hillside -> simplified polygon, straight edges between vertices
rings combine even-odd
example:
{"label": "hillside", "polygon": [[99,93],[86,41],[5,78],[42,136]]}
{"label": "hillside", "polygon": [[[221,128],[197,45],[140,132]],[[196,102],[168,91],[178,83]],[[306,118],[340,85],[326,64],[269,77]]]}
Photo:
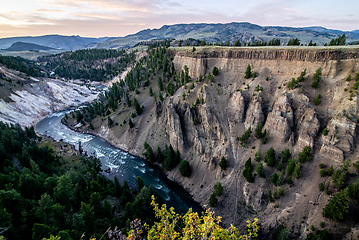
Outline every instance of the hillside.
{"label": "hillside", "polygon": [[44,51],[48,50],[52,50],[53,48],[48,47],[36,44],[20,42],[14,42],[10,47],[5,50],[10,51],[39,51],[44,50]]}
{"label": "hillside", "polygon": [[7,66],[0,63],[0,121],[16,124],[17,123],[23,126],[31,126],[50,114],[64,109],[73,108],[92,101],[96,99],[100,91],[93,87],[82,86],[68,82],[44,77],[40,74],[36,75],[38,69],[24,68],[25,63],[21,61],[18,62],[22,67],[21,70],[26,69],[32,76],[10,67],[17,67],[15,59],[6,59],[14,64]]}
{"label": "hillside", "polygon": [[353,42],[359,40],[359,34],[353,31],[353,32],[336,31],[328,29],[315,27],[300,28],[273,26],[261,26],[245,22],[232,22],[234,23],[218,24],[208,24],[204,23],[198,24],[183,24],[165,25],[158,29],[149,29],[143,30],[135,34],[98,43],[92,46],[98,48],[115,48],[130,47],[139,42],[154,39],[169,39],[173,38],[178,39],[186,39],[191,38],[205,40],[212,43],[219,42],[225,42],[229,41],[233,44],[235,41],[248,42],[254,43],[256,41],[269,41],[274,38],[278,38],[285,44],[292,38],[299,38],[303,44],[308,44],[311,40],[319,45],[323,45],[331,40],[345,33],[348,37],[347,42]]}
{"label": "hillside", "polygon": [[[223,195],[218,198],[219,204],[214,208],[217,214],[223,216],[226,225],[241,226],[246,219],[259,217],[265,239],[281,224],[287,229],[291,237],[304,239],[311,234],[310,227],[321,230],[327,229],[332,239],[340,239],[348,232],[348,239],[356,237],[357,219],[352,213],[357,212],[356,197],[350,201],[349,212],[341,222],[335,222],[331,218],[322,216],[322,209],[327,205],[330,198],[357,179],[357,169],[343,160],[350,159],[352,164],[358,161],[356,145],[357,139],[358,98],[357,93],[359,77],[359,51],[358,47],[306,48],[285,47],[249,48],[198,47],[194,52],[192,48],[169,49],[165,58],[163,50],[150,50],[147,58],[126,77],[126,84],[122,83],[112,88],[104,105],[96,104],[82,111],[84,121],[80,124],[70,117],[66,122],[73,127],[99,135],[113,144],[138,156],[145,152],[144,143],[149,143],[158,159],[158,147],[167,154],[167,144],[180,152],[181,158],[188,161],[192,170],[191,176],[186,178],[181,175],[178,166],[166,172],[169,178],[181,184],[201,205],[208,205],[215,183],[220,181],[224,188]],[[254,183],[247,182],[243,174],[249,158]],[[267,133],[266,141],[255,136],[258,125],[262,125],[261,134]],[[229,166],[224,170],[218,165],[224,156]],[[260,161],[263,165],[264,177],[260,177],[257,167]],[[248,64],[253,74],[248,79],[244,78]],[[326,194],[318,188],[320,183],[327,185]],[[212,71],[215,66],[219,69],[218,75],[213,76]],[[332,177],[325,173],[331,169],[336,172]],[[160,78],[165,88],[162,92],[159,88]],[[247,139],[244,134],[248,129],[252,130]],[[338,173],[343,182],[338,186]],[[137,101],[143,110],[134,107]],[[129,127],[130,119],[135,127]],[[314,153],[314,159],[310,158],[310,152]],[[153,69],[157,69],[157,73],[153,75]],[[305,154],[302,149],[310,149]],[[324,174],[319,172],[324,167]]]}
{"label": "hillside", "polygon": [[106,37],[102,38],[88,38],[77,36],[50,35],[45,35],[43,36],[36,36],[16,37],[4,38],[0,39],[0,49],[4,49],[8,48],[13,44],[17,42],[31,43],[34,44],[45,46],[52,48],[66,50],[74,50],[86,48],[86,44],[95,43],[111,39]]}

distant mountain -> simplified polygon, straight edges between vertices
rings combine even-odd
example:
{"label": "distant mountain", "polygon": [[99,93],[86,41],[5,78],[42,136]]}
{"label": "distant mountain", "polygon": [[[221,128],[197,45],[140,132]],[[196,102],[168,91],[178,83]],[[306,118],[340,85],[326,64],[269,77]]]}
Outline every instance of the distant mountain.
{"label": "distant mountain", "polygon": [[232,44],[239,39],[241,42],[268,41],[274,38],[281,39],[282,44],[286,44],[291,38],[299,38],[302,44],[307,44],[311,40],[319,45],[323,45],[330,42],[331,39],[336,38],[344,33],[346,34],[348,43],[356,41],[359,41],[359,30],[344,32],[346,31],[328,29],[320,26],[316,26],[300,28],[273,26],[261,26],[245,22],[233,22],[222,24],[208,24],[204,23],[194,24],[185,24],[165,25],[158,29],[146,29],[133,34],[118,38],[110,38],[106,37],[100,38],[87,38],[76,36],[49,35],[33,37],[22,37],[6,38],[0,39],[0,49],[4,49],[8,48],[13,44],[17,42],[31,43],[64,51],[88,48],[100,48],[113,49],[128,48],[133,46],[140,42],[155,39],[169,39],[174,38],[178,40],[191,38],[205,40],[212,43],[219,42],[226,42],[229,40]]}
{"label": "distant mountain", "polygon": [[53,50],[55,48],[52,48],[44,46],[31,43],[17,42],[15,43],[14,43],[8,48],[5,50],[12,51],[41,51],[41,50],[45,51],[49,50]]}
{"label": "distant mountain", "polygon": [[18,37],[6,38],[0,39],[0,49],[4,49],[8,48],[13,44],[17,42],[30,43],[48,47],[57,49],[68,50],[74,50],[86,48],[88,44],[96,43],[107,40],[112,39],[107,37],[99,38],[86,38],[78,36],[74,36],[52,35],[46,35],[44,36],[40,36],[30,37],[32,36],[24,37]]}
{"label": "distant mountain", "polygon": [[280,38],[282,42],[286,43],[290,38],[299,38],[304,45],[311,40],[319,45],[323,45],[332,39],[346,33],[347,37],[347,42],[350,42],[359,40],[359,34],[356,32],[346,32],[338,30],[331,30],[321,27],[314,27],[300,28],[273,26],[268,26],[264,27],[246,22],[234,23],[218,24],[208,24],[204,23],[198,24],[185,24],[165,25],[158,29],[149,29],[143,30],[135,34],[115,39],[104,41],[96,44],[96,48],[113,48],[130,47],[139,42],[154,39],[172,38],[179,39],[185,39],[192,38],[204,40],[215,43],[216,42],[222,42],[230,40],[232,43],[238,39],[244,42],[254,42],[255,40],[268,41],[274,38]]}

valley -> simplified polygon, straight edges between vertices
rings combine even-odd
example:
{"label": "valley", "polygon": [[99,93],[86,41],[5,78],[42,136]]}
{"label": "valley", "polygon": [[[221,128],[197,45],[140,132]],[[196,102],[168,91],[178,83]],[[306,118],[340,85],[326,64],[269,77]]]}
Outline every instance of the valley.
{"label": "valley", "polygon": [[[100,116],[90,118],[80,124],[71,115],[65,122],[73,128],[98,135],[120,148],[138,156],[145,152],[144,143],[149,144],[156,156],[158,147],[163,150],[169,145],[180,152],[182,158],[190,163],[192,174],[187,178],[181,175],[178,166],[166,172],[168,178],[179,183],[202,205],[208,205],[216,182],[220,182],[224,188],[223,195],[219,197],[215,212],[222,217],[225,225],[233,224],[238,227],[242,227],[244,221],[253,217],[260,219],[264,237],[281,224],[288,230],[291,238],[304,239],[312,232],[308,228],[327,229],[333,238],[342,238],[344,232],[348,232],[348,239],[355,235],[356,221],[353,215],[347,214],[341,223],[322,216],[322,210],[333,195],[341,190],[330,184],[327,195],[319,189],[319,183],[331,183],[332,177],[320,174],[322,164],[327,171],[332,165],[334,170],[341,170],[349,158],[353,164],[358,161],[356,145],[358,109],[357,88],[359,78],[358,47],[303,48],[293,47],[237,48],[225,47],[168,48],[167,57],[169,66],[173,63],[174,71],[159,67],[159,72],[147,78],[136,77],[135,88],[117,100],[118,106],[109,109]],[[243,174],[245,163],[250,158],[254,183],[247,182]],[[351,164],[344,179],[346,186],[354,182],[357,169]],[[267,133],[266,143],[254,136],[259,123]],[[298,162],[299,156],[308,147],[314,156],[311,160]],[[273,165],[262,163],[272,146],[275,158]],[[299,174],[293,175],[285,168],[292,162],[299,166]],[[150,69],[149,63],[155,53],[163,49],[150,49],[149,62],[142,61],[143,69]],[[264,167],[264,178],[260,177],[254,170],[260,161]],[[224,170],[218,165],[224,156],[229,166]],[[250,137],[241,142],[240,138],[250,127],[251,131]],[[126,77],[123,85],[117,87],[125,90],[131,83]],[[283,153],[287,149],[294,160],[284,159]],[[282,176],[275,185],[271,181],[273,174]],[[138,113],[133,104],[136,100],[143,110]],[[356,211],[355,200],[351,200],[350,211]],[[252,76],[244,78],[249,64]],[[91,108],[81,112],[85,117],[92,112]],[[164,89],[160,90],[159,78],[163,81]],[[167,84],[173,84],[175,91],[170,90]],[[274,193],[276,197],[272,203],[270,195]],[[214,67],[218,68],[218,74],[214,74]],[[133,127],[129,126],[128,121],[133,122]],[[277,193],[281,188],[283,195]],[[186,82],[181,82],[182,75]]]}
{"label": "valley", "polygon": [[[169,39],[148,44],[148,50],[138,49],[134,52],[121,50],[83,50],[42,57],[36,63],[17,58],[12,60],[18,64],[0,66],[1,99],[0,106],[0,121],[19,125],[23,127],[36,124],[42,119],[61,110],[81,108],[63,115],[62,122],[73,130],[101,137],[112,145],[138,157],[143,157],[159,167],[168,178],[180,185],[201,205],[210,206],[222,219],[224,228],[233,225],[243,232],[246,220],[258,218],[262,231],[259,238],[268,239],[277,231],[294,239],[310,239],[315,236],[324,240],[328,235],[333,239],[353,239],[358,235],[357,202],[358,185],[357,176],[359,162],[357,148],[358,130],[359,46],[280,46],[248,47],[196,46],[177,47]],[[126,169],[131,164],[116,164],[112,152],[100,152],[88,146],[85,140],[84,146],[90,152],[95,151],[97,157],[108,154],[103,166],[117,173],[120,165]],[[54,139],[75,145],[82,138],[72,133],[65,137],[61,130],[53,129]],[[343,195],[348,201],[343,211],[332,212],[328,204]],[[45,120],[44,129],[38,131],[46,135],[51,135],[46,129],[46,124],[51,124],[53,120]],[[146,183],[154,183],[151,176],[139,173]],[[218,194],[218,186],[223,186],[223,193]],[[136,188],[132,175],[130,186]]]}

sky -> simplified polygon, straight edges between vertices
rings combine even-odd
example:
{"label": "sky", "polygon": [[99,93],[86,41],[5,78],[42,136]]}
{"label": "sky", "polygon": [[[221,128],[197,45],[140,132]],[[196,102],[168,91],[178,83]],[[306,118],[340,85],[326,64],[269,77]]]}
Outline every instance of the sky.
{"label": "sky", "polygon": [[183,0],[179,1],[163,0],[44,0],[10,0],[2,2],[0,10],[0,38],[20,36],[35,36],[52,34],[69,35],[79,35],[85,37],[118,37],[136,33],[140,30],[158,28],[164,25],[183,23],[214,23],[247,22],[264,26],[283,26],[296,27],[317,26],[348,31],[359,29],[359,0],[340,1],[336,0],[229,0],[222,1],[218,0]]}

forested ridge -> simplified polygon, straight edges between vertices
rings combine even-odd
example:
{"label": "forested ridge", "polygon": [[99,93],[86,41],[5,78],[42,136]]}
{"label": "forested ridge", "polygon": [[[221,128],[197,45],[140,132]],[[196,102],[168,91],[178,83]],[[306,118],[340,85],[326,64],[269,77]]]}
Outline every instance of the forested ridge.
{"label": "forested ridge", "polygon": [[24,73],[28,76],[39,77],[44,77],[45,75],[41,68],[37,66],[35,61],[28,60],[21,57],[5,56],[0,55],[0,64],[4,64],[7,68],[16,70]]}
{"label": "forested ridge", "polygon": [[[174,51],[168,49],[169,45],[169,40],[161,43],[150,45],[147,51],[147,56],[142,57],[125,77],[125,81],[116,82],[111,86],[107,92],[100,96],[98,100],[88,105],[80,110],[73,113],[73,117],[79,122],[86,124],[90,124],[92,119],[98,116],[106,116],[117,109],[121,102],[126,104],[131,107],[133,103],[137,114],[138,115],[142,113],[141,107],[137,101],[135,95],[138,91],[138,87],[149,86],[150,82],[156,79],[158,83],[160,91],[157,93],[153,92],[151,87],[149,94],[154,96],[155,100],[163,101],[164,97],[170,95],[172,96],[178,88],[187,83],[190,79],[187,68],[181,71],[178,76],[173,64]],[[67,116],[65,116],[65,121],[67,120]]]}
{"label": "forested ridge", "polygon": [[52,71],[60,77],[68,79],[77,79],[95,81],[106,81],[111,79],[119,74],[126,69],[129,65],[135,61],[135,52],[128,53],[124,50],[91,49],[82,49],[84,50],[71,51],[49,56],[39,57],[38,60],[49,72]]}

